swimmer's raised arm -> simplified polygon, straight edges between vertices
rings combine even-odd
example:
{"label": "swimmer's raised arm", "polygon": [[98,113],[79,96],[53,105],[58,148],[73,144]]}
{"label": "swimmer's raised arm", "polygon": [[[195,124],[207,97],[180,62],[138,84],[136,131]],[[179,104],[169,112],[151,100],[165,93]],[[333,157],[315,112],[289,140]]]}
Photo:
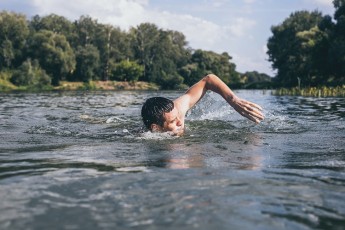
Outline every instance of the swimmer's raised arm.
{"label": "swimmer's raised arm", "polygon": [[261,112],[262,108],[258,105],[254,103],[247,101],[236,96],[228,86],[220,79],[216,75],[212,74],[208,74],[208,75],[188,89],[185,94],[175,100],[174,103],[183,117],[187,112],[190,109],[203,97],[208,90],[210,90],[221,95],[238,113],[252,121],[258,123],[265,118]]}

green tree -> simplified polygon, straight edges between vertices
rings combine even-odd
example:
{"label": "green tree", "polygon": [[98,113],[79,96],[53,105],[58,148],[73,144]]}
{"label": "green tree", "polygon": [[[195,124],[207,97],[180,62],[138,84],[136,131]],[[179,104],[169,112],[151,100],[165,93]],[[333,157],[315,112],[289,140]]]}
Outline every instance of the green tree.
{"label": "green tree", "polygon": [[76,69],[74,73],[74,77],[73,80],[81,80],[85,82],[89,82],[89,81],[94,79],[98,69],[99,68],[100,56],[98,49],[95,46],[91,45],[86,45],[85,47],[79,46],[76,52]]}
{"label": "green tree", "polygon": [[51,79],[47,73],[40,67],[38,62],[37,60],[31,61],[31,59],[27,59],[16,71],[15,70],[10,80],[12,83],[18,86],[29,86],[41,88],[44,86],[50,85],[51,81]]}
{"label": "green tree", "polygon": [[115,67],[111,73],[110,79],[112,80],[125,81],[129,81],[134,82],[138,81],[139,77],[141,77],[142,76],[144,71],[144,67],[140,65],[135,62],[127,60],[123,61],[121,61],[121,62],[115,65]]}
{"label": "green tree", "polygon": [[74,71],[76,63],[74,53],[64,35],[53,33],[55,32],[45,30],[41,30],[33,35],[28,41],[29,53],[31,57],[37,59],[42,67],[52,78],[52,85],[59,85],[59,81],[65,79],[66,75]]}
{"label": "green tree", "polygon": [[330,47],[329,54],[329,58],[331,62],[331,67],[332,73],[335,77],[334,81],[338,84],[345,84],[345,0],[334,0],[333,2],[335,9],[334,18],[336,22],[334,26],[333,31]]}
{"label": "green tree", "polygon": [[153,64],[151,73],[151,77],[155,83],[159,84],[163,89],[173,89],[181,87],[184,79],[178,72],[179,66],[184,62],[185,56],[181,53],[180,48],[175,42],[173,38],[175,34],[173,31],[169,31],[159,30],[159,35],[158,35],[156,44],[153,48],[153,53],[155,54],[153,57]]}
{"label": "green tree", "polygon": [[316,11],[312,12],[304,11],[300,11],[291,14],[283,23],[277,26],[273,26],[271,30],[273,34],[269,39],[267,43],[269,59],[272,63],[272,68],[278,70],[276,78],[278,82],[284,86],[296,86],[298,83],[298,78],[302,79],[304,84],[310,84],[310,77],[316,73],[311,72],[312,60],[311,51],[318,41],[314,41],[320,34],[317,27],[319,23],[323,20],[321,13]]}
{"label": "green tree", "polygon": [[[334,27],[334,23],[332,22],[332,18],[327,14],[318,25],[318,27],[313,29],[315,31],[309,31],[312,33],[308,33],[311,35],[312,39],[305,39],[304,42],[307,46],[304,48],[310,49],[312,57],[312,67],[315,71],[315,75],[310,80],[314,82],[315,86],[317,84],[324,85],[329,84],[333,77],[332,57],[330,57],[330,45],[331,45]],[[305,34],[307,38],[310,35]]]}
{"label": "green tree", "polygon": [[15,54],[14,49],[10,40],[7,39],[2,42],[0,50],[0,59],[1,67],[11,67],[11,64],[14,58],[15,58]]}
{"label": "green tree", "polygon": [[204,51],[199,49],[193,53],[189,64],[185,66],[181,69],[181,75],[185,78],[185,82],[189,85],[191,85],[198,81],[203,76],[209,73],[213,73],[217,75],[227,84],[237,85],[240,81],[240,76],[235,70],[236,66],[231,61],[232,57],[227,53],[218,54],[212,51]]}
{"label": "green tree", "polygon": [[251,72],[246,72],[241,76],[241,80],[244,85],[243,84],[243,88],[251,89],[262,88],[270,88],[272,87],[271,80],[272,80],[270,76],[264,73],[260,73],[256,71],[249,71]]}
{"label": "green tree", "polygon": [[60,34],[65,36],[69,42],[75,41],[76,39],[77,34],[75,32],[75,26],[72,22],[65,18],[65,17],[54,14],[50,14],[50,15],[43,17],[38,16],[40,15],[35,15],[31,20],[29,24],[30,28],[37,32],[41,30],[48,30],[58,34]]}
{"label": "green tree", "polygon": [[29,34],[29,30],[27,22],[25,16],[21,14],[11,13],[5,11],[1,11],[0,14],[0,68],[7,68],[18,67],[22,62],[24,58],[23,52],[25,45],[26,40]]}
{"label": "green tree", "polygon": [[87,45],[94,44],[95,42],[96,37],[99,24],[98,21],[88,16],[82,16],[78,19],[80,20],[75,21],[75,28],[77,35],[78,40],[74,46],[72,46],[76,48],[79,46],[83,46],[83,47]]}
{"label": "green tree", "polygon": [[110,67],[110,63],[119,62],[128,58],[132,58],[129,40],[129,36],[118,28],[114,27],[110,25],[99,25],[97,29],[97,38],[95,39],[95,43],[100,51],[101,55],[101,75],[103,76],[103,80],[108,80],[109,76],[109,72],[111,71]]}
{"label": "green tree", "polygon": [[132,46],[135,59],[137,59],[139,63],[144,66],[144,72],[142,80],[158,83],[163,88],[179,88],[183,82],[183,78],[180,74],[179,71],[188,63],[190,54],[189,50],[184,47],[187,45],[184,35],[178,32],[174,31],[158,29],[156,25],[147,23],[143,23],[136,28],[131,28]]}
{"label": "green tree", "polygon": [[157,26],[153,24],[147,23],[143,23],[136,28],[132,28],[130,32],[132,39],[131,44],[132,42],[132,47],[135,59],[137,59],[139,64],[144,66],[144,72],[142,80],[151,82],[155,80],[152,74],[152,70],[153,68],[155,55],[157,54],[154,49],[157,43],[159,35],[159,31]]}

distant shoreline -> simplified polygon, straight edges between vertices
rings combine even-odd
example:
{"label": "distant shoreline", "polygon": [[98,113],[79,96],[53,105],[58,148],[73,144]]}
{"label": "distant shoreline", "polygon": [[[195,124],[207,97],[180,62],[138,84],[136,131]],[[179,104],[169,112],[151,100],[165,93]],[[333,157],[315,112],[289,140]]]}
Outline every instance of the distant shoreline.
{"label": "distant shoreline", "polygon": [[41,88],[37,87],[17,87],[13,85],[9,87],[2,89],[0,87],[0,92],[35,92],[58,91],[68,91],[89,90],[102,90],[106,91],[127,90],[160,90],[159,86],[153,83],[144,82],[140,81],[135,82],[121,81],[99,81],[81,82],[77,82],[61,81],[59,86],[50,86]]}
{"label": "distant shoreline", "polygon": [[[61,81],[59,86],[50,86],[41,88],[37,87],[31,87],[15,86],[11,84],[4,88],[0,88],[0,93],[17,92],[29,92],[70,91],[117,91],[146,90],[150,90],[157,91],[162,89],[156,84],[147,82],[139,81],[135,82],[121,81],[112,81],[99,81],[81,82],[77,82]],[[331,87],[322,86],[318,87],[312,87],[300,88],[296,87],[288,88],[253,88],[252,90],[272,90],[272,94],[276,96],[293,96],[316,97],[345,97],[345,85],[341,86]],[[246,89],[251,90],[250,88]]]}

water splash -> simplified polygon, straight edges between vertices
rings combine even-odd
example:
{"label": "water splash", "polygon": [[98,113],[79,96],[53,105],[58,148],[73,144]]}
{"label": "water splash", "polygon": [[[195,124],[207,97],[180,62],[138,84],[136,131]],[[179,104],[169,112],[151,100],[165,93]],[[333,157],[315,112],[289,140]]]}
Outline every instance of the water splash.
{"label": "water splash", "polygon": [[178,136],[170,134],[169,132],[160,133],[156,132],[147,131],[140,134],[137,138],[137,139],[148,140],[167,140],[174,139],[178,138]]}
{"label": "water splash", "polygon": [[194,106],[192,110],[189,111],[187,115],[188,119],[193,121],[198,120],[232,120],[236,115],[235,111],[233,110],[231,106],[228,105],[226,101],[217,94],[212,92],[208,92],[200,102]]}
{"label": "water splash", "polygon": [[115,123],[115,124],[127,122],[125,121],[128,121],[119,117],[113,116],[114,117],[109,117],[111,118],[106,119],[105,123],[109,124],[110,123]]}

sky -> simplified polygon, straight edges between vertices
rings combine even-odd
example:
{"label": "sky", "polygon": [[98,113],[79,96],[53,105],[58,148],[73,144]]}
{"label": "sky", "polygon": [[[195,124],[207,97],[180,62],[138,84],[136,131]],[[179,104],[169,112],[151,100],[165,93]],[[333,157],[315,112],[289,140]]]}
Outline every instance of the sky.
{"label": "sky", "polygon": [[0,10],[6,10],[27,15],[28,19],[35,15],[44,16],[53,13],[67,18],[73,21],[84,15],[88,15],[102,23],[111,24],[125,30],[135,27],[141,23],[148,22],[156,24],[159,28],[180,31],[185,35],[189,48],[213,51],[218,53],[227,52],[233,57],[232,62],[236,64],[236,70],[243,73],[247,71],[256,71],[273,76],[275,72],[268,61],[266,44],[268,39],[272,34],[270,28],[280,24],[294,12],[302,10],[312,11],[317,10],[326,15],[334,16],[334,8],[331,0],[0,0]]}

